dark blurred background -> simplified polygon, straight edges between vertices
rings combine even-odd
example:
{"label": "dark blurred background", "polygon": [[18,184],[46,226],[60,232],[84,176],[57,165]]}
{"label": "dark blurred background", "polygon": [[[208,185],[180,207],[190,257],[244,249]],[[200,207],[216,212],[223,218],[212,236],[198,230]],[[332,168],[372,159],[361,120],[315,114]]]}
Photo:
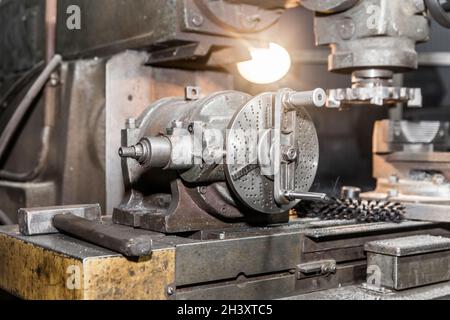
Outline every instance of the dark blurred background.
{"label": "dark blurred background", "polygon": [[[388,108],[382,107],[359,106],[346,110],[320,109],[308,109],[318,129],[320,145],[320,158],[319,171],[313,189],[334,194],[338,194],[343,185],[359,186],[365,191],[374,189],[375,181],[372,177],[372,134],[374,122],[390,116]],[[347,87],[351,85],[350,75],[331,74],[327,70],[326,57],[329,49],[325,47],[319,48],[315,47],[313,28],[313,13],[300,8],[287,11],[281,23],[280,39],[276,41],[287,49],[292,54],[293,64],[290,74],[275,86],[252,85],[240,78],[238,87],[253,94],[283,87],[287,87],[298,90],[309,90],[317,87],[330,88]],[[419,70],[405,75],[404,84],[408,87],[419,87],[423,89],[424,101],[424,109],[403,110],[404,119],[419,120],[450,120],[450,71],[448,67],[436,67],[422,66]],[[432,41],[418,46],[419,52],[450,52],[450,31],[432,23]]]}

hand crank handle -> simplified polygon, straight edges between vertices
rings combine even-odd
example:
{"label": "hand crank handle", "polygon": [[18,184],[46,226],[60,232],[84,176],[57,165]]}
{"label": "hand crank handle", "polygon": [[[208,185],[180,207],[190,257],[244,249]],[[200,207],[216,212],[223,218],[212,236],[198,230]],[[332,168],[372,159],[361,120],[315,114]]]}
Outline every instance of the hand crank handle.
{"label": "hand crank handle", "polygon": [[332,200],[327,194],[323,193],[302,192],[288,191],[286,192],[285,193],[285,197],[290,201],[299,200],[303,200],[321,202],[331,202]]}

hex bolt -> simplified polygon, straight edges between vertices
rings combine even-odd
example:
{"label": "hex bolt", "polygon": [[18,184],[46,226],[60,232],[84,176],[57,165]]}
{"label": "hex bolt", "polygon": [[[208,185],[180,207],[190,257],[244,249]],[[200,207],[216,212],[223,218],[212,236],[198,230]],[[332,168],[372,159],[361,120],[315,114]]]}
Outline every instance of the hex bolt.
{"label": "hex bolt", "polygon": [[188,86],[186,87],[185,88],[185,99],[188,100],[197,100],[200,98],[201,92],[201,88],[197,86]]}
{"label": "hex bolt", "polygon": [[296,160],[298,155],[296,149],[293,147],[284,147],[282,151],[282,155],[284,160],[290,162],[294,161]]}

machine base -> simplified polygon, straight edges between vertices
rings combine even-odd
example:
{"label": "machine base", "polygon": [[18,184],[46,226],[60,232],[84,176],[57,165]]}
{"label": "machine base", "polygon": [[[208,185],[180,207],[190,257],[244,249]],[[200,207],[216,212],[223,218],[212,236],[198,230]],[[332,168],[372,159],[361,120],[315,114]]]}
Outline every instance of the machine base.
{"label": "machine base", "polygon": [[320,221],[316,219],[295,219],[288,224],[267,228],[241,228],[199,232],[188,238],[170,236],[154,233],[154,249],[151,256],[137,260],[129,260],[113,252],[61,234],[27,237],[20,234],[17,226],[0,228],[0,288],[18,297],[26,299],[71,299],[80,300],[103,299],[213,299],[245,300],[250,299],[279,299],[360,284],[365,281],[367,262],[364,245],[371,241],[424,234],[450,237],[448,226],[444,224],[407,221],[400,224],[381,223],[359,224],[353,221]]}

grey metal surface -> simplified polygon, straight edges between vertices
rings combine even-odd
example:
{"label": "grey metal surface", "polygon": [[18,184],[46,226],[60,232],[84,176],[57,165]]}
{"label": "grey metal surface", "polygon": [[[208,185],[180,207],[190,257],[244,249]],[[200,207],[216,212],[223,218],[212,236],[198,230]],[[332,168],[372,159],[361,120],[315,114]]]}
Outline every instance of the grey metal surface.
{"label": "grey metal surface", "polygon": [[397,290],[404,290],[406,289],[420,287],[436,283],[447,282],[450,280],[450,250],[445,250],[447,251],[436,252],[404,257],[395,257],[396,269],[394,272],[394,288]]}
{"label": "grey metal surface", "polygon": [[365,250],[369,252],[400,257],[434,252],[441,251],[450,250],[450,238],[439,237],[427,235],[421,235],[419,236],[414,236],[401,238],[381,240],[367,243],[365,246]]}
{"label": "grey metal surface", "polygon": [[317,239],[336,236],[339,236],[369,232],[373,232],[395,230],[420,227],[425,227],[433,225],[432,223],[428,222],[421,222],[407,221],[400,224],[392,223],[382,223],[360,224],[349,225],[339,226],[336,227],[332,226],[324,228],[306,230],[304,234],[309,237]]}
{"label": "grey metal surface", "polygon": [[448,300],[450,297],[450,283],[443,283],[399,292],[393,292],[385,294],[378,293],[364,289],[362,286],[357,284],[333,289],[290,297],[284,300],[363,300],[442,300]]}
{"label": "grey metal surface", "polygon": [[0,181],[0,198],[1,208],[10,218],[15,223],[19,222],[18,221],[17,213],[20,208],[28,208],[57,205],[56,194],[56,184],[52,182],[19,183]]}
{"label": "grey metal surface", "polygon": [[[279,175],[281,170],[275,163],[275,158],[271,158],[270,153],[281,147],[280,140],[276,146],[276,134],[281,135],[280,130],[275,127],[276,112],[283,112],[273,109],[274,93],[264,93],[249,101],[235,116],[230,124],[226,142],[228,151],[225,171],[232,189],[239,199],[249,207],[259,212],[274,213],[284,212],[295,206],[298,201],[293,201],[280,205],[276,196],[275,184],[272,180],[272,174]],[[318,164],[318,140],[314,125],[305,109],[300,106],[296,110],[295,118],[291,118],[291,127],[289,132],[293,132],[296,138],[294,145],[296,156],[292,164],[293,168],[292,175],[285,183],[292,187],[289,191],[308,192],[313,182]],[[269,140],[268,146],[274,143],[273,150],[269,147],[264,150],[264,138]],[[279,187],[286,188],[285,184]],[[255,143],[260,143],[257,148]],[[283,128],[285,132],[289,129]]]}
{"label": "grey metal surface", "polygon": [[[378,71],[365,79],[354,81],[352,88],[334,89],[329,91],[328,106],[340,108],[345,105],[380,105],[403,103],[413,107],[420,107],[422,103],[422,97],[420,89],[401,88],[394,85],[393,76],[395,72],[402,72],[418,68],[418,55],[415,49],[416,43],[423,42],[429,39],[430,30],[427,19],[424,14],[426,9],[423,0],[393,1],[367,0],[365,1],[326,1],[322,2],[304,1],[307,8],[317,12],[315,20],[316,45],[330,45],[332,50],[328,60],[329,71],[347,73],[366,71]],[[380,76],[379,71],[387,71],[391,74]]]}
{"label": "grey metal surface", "polygon": [[177,285],[181,286],[189,284],[197,284],[220,280],[234,279],[241,274],[248,276],[274,272],[286,271],[290,269],[294,269],[299,263],[299,254],[301,251],[301,234],[297,233],[289,233],[285,234],[276,234],[264,236],[248,237],[219,241],[206,241],[197,243],[176,245],[176,273]]}
{"label": "grey metal surface", "polygon": [[330,61],[330,70],[348,71],[358,67],[363,68],[372,68],[415,69],[417,65],[417,56],[414,43],[427,40],[429,35],[429,29],[426,17],[418,15],[426,10],[423,1],[393,1],[385,2],[378,0],[369,0],[367,1],[359,1],[356,5],[344,12],[332,15],[322,15],[316,16],[316,40],[319,45],[333,44],[334,48]]}
{"label": "grey metal surface", "polygon": [[[152,52],[147,61],[152,64],[177,63],[184,66],[196,64],[197,68],[204,68],[207,63],[217,66],[227,62],[237,62],[247,59],[249,55],[247,47],[238,38],[244,38],[248,41],[257,40],[262,36],[272,32],[283,10],[273,10],[254,5],[233,4],[228,1],[180,0],[130,0],[125,2],[116,0],[98,0],[94,2],[85,0],[70,1],[62,0],[58,6],[58,17],[65,17],[67,8],[71,5],[80,6],[82,26],[81,30],[69,30],[66,26],[65,19],[59,19],[57,26],[57,51],[70,58],[74,58],[113,55],[128,49],[146,49]],[[102,19],[98,19],[96,12],[102,12]]]}
{"label": "grey metal surface", "polygon": [[334,13],[346,10],[350,8],[356,4],[359,0],[324,0],[320,1],[312,0],[300,0],[301,5],[305,7],[310,10],[325,13]]}
{"label": "grey metal surface", "polygon": [[392,105],[398,103],[404,103],[411,107],[422,107],[422,96],[420,88],[409,88],[386,86],[377,86],[379,87],[365,88],[354,88],[334,89],[330,89],[328,93],[328,107],[333,108],[340,108],[350,104],[371,105],[375,105],[379,106]]}
{"label": "grey metal surface", "polygon": [[144,231],[113,224],[104,224],[99,221],[93,221],[79,217],[70,213],[58,214],[53,218],[53,226],[62,233],[68,234],[74,237],[114,251],[131,258],[149,256],[153,249],[153,238],[156,236]]}
{"label": "grey metal surface", "polygon": [[295,275],[287,273],[288,274],[280,274],[275,276],[259,277],[248,279],[244,277],[232,282],[186,289],[177,290],[176,299],[179,300],[229,300],[233,301],[240,300],[263,300],[276,299],[291,294],[295,291]]}
{"label": "grey metal surface", "polygon": [[[290,53],[293,63],[308,65],[323,65],[328,63],[328,57],[329,53],[327,50],[319,49],[308,50],[304,49],[305,50],[301,50],[291,51]],[[450,67],[450,53],[443,51],[439,52],[418,52],[419,56],[418,59],[420,67]]]}
{"label": "grey metal surface", "polygon": [[94,205],[62,206],[60,207],[35,208],[21,209],[18,214],[20,230],[22,234],[29,236],[57,233],[59,232],[53,225],[53,219],[56,215],[61,214],[68,213],[91,220],[100,220],[102,212],[99,204]]}
{"label": "grey metal surface", "polygon": [[112,214],[114,208],[119,205],[125,194],[124,182],[122,174],[121,158],[118,155],[118,150],[122,146],[121,139],[120,130],[125,127],[125,123],[128,118],[135,118],[152,103],[152,87],[148,84],[152,77],[152,69],[143,65],[148,57],[146,53],[128,51],[114,57],[107,62],[106,69],[106,103],[105,107],[106,121],[105,139],[106,153],[106,162],[105,166],[106,176],[106,204],[105,213]]}
{"label": "grey metal surface", "polygon": [[415,203],[416,204],[405,204],[406,208],[406,216],[408,219],[415,220],[429,221],[438,222],[446,222],[446,223],[450,222],[450,206],[448,205],[419,204]]}
{"label": "grey metal surface", "polygon": [[367,255],[367,288],[371,290],[394,290],[398,291],[425,286],[436,283],[450,281],[450,250],[437,252],[423,253],[410,256],[404,256],[400,257],[370,252]]}

